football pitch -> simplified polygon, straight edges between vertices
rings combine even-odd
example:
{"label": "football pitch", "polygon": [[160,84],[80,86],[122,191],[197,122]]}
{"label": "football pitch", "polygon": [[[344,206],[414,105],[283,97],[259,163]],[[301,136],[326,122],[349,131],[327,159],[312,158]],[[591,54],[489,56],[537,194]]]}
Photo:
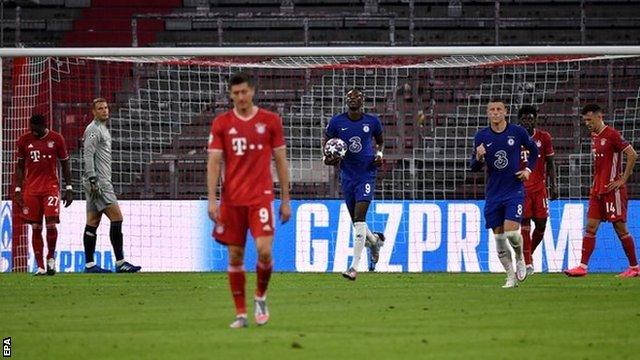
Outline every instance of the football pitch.
{"label": "football pitch", "polygon": [[[248,359],[368,358],[375,359],[437,358],[494,359],[510,358],[595,359],[637,359],[640,343],[638,334],[640,278],[620,280],[612,274],[591,274],[585,278],[568,278],[560,274],[536,274],[516,289],[501,289],[505,277],[500,274],[381,274],[360,274],[356,282],[348,282],[337,274],[274,273],[269,293],[270,321],[265,327],[254,326],[252,317],[253,303],[249,301],[251,326],[246,329],[234,330],[227,328],[234,316],[225,273],[143,273],[102,275],[58,274],[53,277],[35,277],[23,274],[1,275],[0,337],[11,337],[12,359]],[[247,279],[249,300],[255,287],[255,274],[249,273]]]}

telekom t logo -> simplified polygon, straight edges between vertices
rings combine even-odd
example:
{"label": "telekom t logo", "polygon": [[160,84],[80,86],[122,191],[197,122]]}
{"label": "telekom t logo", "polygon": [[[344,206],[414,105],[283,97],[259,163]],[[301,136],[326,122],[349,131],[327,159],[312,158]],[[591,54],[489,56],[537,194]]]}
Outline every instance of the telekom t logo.
{"label": "telekom t logo", "polygon": [[30,156],[34,163],[35,162],[39,162],[40,158],[40,151],[38,150],[33,150],[30,152]]}
{"label": "telekom t logo", "polygon": [[233,138],[231,139],[232,143],[232,147],[235,154],[240,156],[244,154],[247,148],[247,142],[246,138],[242,137],[238,138]]}

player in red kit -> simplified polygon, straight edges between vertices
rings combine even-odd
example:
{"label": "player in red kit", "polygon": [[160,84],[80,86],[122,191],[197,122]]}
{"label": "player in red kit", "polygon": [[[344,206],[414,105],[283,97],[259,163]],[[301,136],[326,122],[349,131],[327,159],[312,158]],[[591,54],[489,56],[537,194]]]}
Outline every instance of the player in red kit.
{"label": "player in red kit", "polygon": [[[255,320],[258,325],[265,325],[269,318],[266,300],[266,293],[273,266],[272,253],[272,246],[275,224],[273,210],[274,191],[271,170],[271,161],[273,155],[281,188],[280,221],[285,224],[291,216],[289,189],[288,164],[286,157],[286,146],[283,133],[282,121],[278,115],[255,106],[253,102],[255,88],[252,78],[244,73],[237,73],[230,78],[228,83],[230,95],[234,108],[218,116],[212,122],[208,148],[209,154],[207,177],[209,208],[209,217],[215,222],[213,237],[219,242],[227,246],[229,255],[228,276],[236,310],[236,320],[230,324],[230,328],[242,328],[248,325],[245,295],[244,253],[247,233],[248,229],[255,239],[258,256],[258,262],[256,267],[257,283],[254,300],[254,310]],[[225,166],[222,184],[222,193],[220,205],[217,204],[217,189],[223,161]]]}
{"label": "player in red kit", "polygon": [[[518,114],[521,124],[531,136],[539,151],[538,160],[528,180],[524,181],[525,193],[521,231],[523,239],[523,251],[528,277],[534,273],[532,255],[543,239],[549,214],[548,207],[549,199],[554,200],[558,198],[558,193],[554,154],[551,135],[545,131],[537,128],[538,111],[533,105],[525,105],[520,108]],[[522,158],[525,162],[528,157],[528,151],[523,149]],[[535,227],[531,235],[531,220],[533,220]],[[547,191],[547,177],[550,184],[549,195]]]}
{"label": "player in red kit", "polygon": [[[73,202],[72,189],[70,184],[71,176],[66,147],[63,137],[57,132],[47,129],[45,116],[37,114],[30,118],[30,131],[19,138],[17,144],[17,158],[15,200],[18,206],[22,207],[22,215],[26,222],[32,225],[32,245],[38,269],[34,275],[55,275],[55,264],[54,255],[57,239],[57,229],[56,225],[59,221],[60,201],[60,188],[57,167],[58,160],[60,162],[66,186],[64,201],[66,208]],[[42,220],[44,215],[46,225],[47,257],[47,265],[45,270],[43,255]]]}
{"label": "player in red kit", "polygon": [[[591,190],[588,212],[588,220],[583,241],[581,263],[576,267],[564,271],[567,276],[577,277],[586,275],[589,259],[595,247],[596,233],[601,221],[610,221],[622,244],[625,253],[629,261],[629,268],[618,276],[623,277],[633,277],[640,276],[636,257],[634,241],[627,228],[627,193],[625,184],[631,175],[638,155],[630,143],[623,138],[620,133],[611,127],[604,124],[602,110],[597,104],[588,104],[582,110],[582,117],[585,124],[591,133],[594,170],[593,176],[594,180]],[[626,155],[626,164],[624,174],[622,170],[622,154]]]}

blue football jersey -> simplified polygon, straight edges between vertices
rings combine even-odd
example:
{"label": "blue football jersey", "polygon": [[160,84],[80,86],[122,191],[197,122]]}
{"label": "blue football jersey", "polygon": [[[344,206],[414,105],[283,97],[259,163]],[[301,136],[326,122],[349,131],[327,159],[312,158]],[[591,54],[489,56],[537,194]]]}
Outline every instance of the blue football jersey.
{"label": "blue football jersey", "polygon": [[348,150],[346,155],[340,164],[341,176],[343,182],[375,177],[377,169],[374,163],[375,154],[374,143],[374,137],[382,134],[382,126],[378,117],[370,114],[364,113],[359,120],[355,121],[351,120],[346,112],[334,116],[329,122],[325,133],[327,138],[340,138],[347,144]]}
{"label": "blue football jersey", "polygon": [[[529,150],[528,167],[534,169],[538,154],[538,148],[525,129],[519,125],[507,124],[505,130],[500,133],[496,133],[489,127],[479,130],[475,136],[471,164],[472,171],[479,171],[486,162],[487,169],[486,201],[494,201],[515,196],[523,196],[523,182],[516,177],[515,173],[521,170],[521,145]],[[485,162],[476,161],[476,148],[483,143],[486,150]]]}

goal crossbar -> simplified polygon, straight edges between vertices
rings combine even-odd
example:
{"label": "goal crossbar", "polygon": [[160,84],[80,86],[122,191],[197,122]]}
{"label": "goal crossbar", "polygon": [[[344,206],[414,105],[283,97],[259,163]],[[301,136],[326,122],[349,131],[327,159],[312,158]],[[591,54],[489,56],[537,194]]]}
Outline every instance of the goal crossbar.
{"label": "goal crossbar", "polygon": [[441,47],[174,47],[170,48],[164,47],[117,48],[109,47],[94,48],[90,47],[66,48],[10,48],[0,49],[0,57],[63,56],[77,57],[82,56],[359,56],[419,56],[486,55],[640,55],[640,46],[465,46],[443,46]]}

